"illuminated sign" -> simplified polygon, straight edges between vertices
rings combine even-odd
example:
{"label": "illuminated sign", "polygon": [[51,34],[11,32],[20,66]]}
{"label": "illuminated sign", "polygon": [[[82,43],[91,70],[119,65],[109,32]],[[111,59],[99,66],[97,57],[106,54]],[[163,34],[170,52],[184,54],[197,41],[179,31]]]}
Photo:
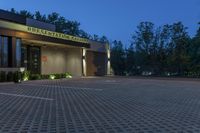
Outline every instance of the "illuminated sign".
{"label": "illuminated sign", "polygon": [[89,39],[86,39],[82,38],[69,35],[60,33],[47,30],[37,28],[23,25],[10,22],[0,20],[0,27],[9,29],[21,31],[30,33],[39,35],[46,36],[59,39],[67,40],[76,42],[85,43],[89,43],[88,40]]}
{"label": "illuminated sign", "polygon": [[87,39],[77,37],[68,35],[67,34],[57,33],[59,32],[54,32],[42,29],[31,27],[27,26],[27,31],[31,33],[40,35],[47,36],[51,37],[56,38],[67,40],[78,42],[84,43],[88,43]]}

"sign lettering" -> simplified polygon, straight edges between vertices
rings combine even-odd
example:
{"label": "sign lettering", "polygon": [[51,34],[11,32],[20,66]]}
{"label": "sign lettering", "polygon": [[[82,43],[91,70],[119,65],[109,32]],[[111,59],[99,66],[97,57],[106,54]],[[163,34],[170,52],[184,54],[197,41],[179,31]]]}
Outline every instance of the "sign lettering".
{"label": "sign lettering", "polygon": [[33,27],[23,25],[10,22],[8,22],[0,20],[0,27],[5,28],[16,30],[22,31],[30,33],[39,35],[46,36],[50,37],[55,38],[66,40],[77,42],[84,43],[89,43],[89,40],[84,38],[77,37],[65,34],[52,31],[41,29]]}

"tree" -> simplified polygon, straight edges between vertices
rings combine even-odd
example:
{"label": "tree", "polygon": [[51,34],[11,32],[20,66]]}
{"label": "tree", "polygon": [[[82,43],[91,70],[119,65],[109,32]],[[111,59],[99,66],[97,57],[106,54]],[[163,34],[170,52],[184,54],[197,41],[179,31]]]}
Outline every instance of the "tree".
{"label": "tree", "polygon": [[99,41],[99,36],[95,34],[94,33],[92,40],[97,41]]}
{"label": "tree", "polygon": [[26,10],[21,10],[18,14],[28,18],[34,19],[34,15],[30,12]]}
{"label": "tree", "polygon": [[167,51],[166,49],[169,45],[171,41],[170,34],[170,25],[166,25],[159,27],[156,31],[155,40],[154,38],[154,43],[156,43],[157,49],[157,56],[156,54],[157,58],[156,61],[157,69],[156,74],[161,75],[165,74],[165,73],[167,69]]}
{"label": "tree", "polygon": [[83,30],[80,30],[79,33],[79,37],[86,38],[87,39],[91,39],[92,38],[91,35],[90,35]]}
{"label": "tree", "polygon": [[192,69],[189,71],[196,75],[200,75],[200,24],[199,22],[199,27],[195,36],[192,40],[190,47],[190,52],[191,62],[190,66],[191,64],[190,68]]}
{"label": "tree", "polygon": [[175,23],[171,25],[166,25],[156,28],[155,28],[153,23],[149,22],[141,22],[137,28],[137,30],[132,38],[133,40],[132,44],[136,45],[135,46],[135,64],[139,69],[140,67],[141,72],[146,71],[150,71],[158,75],[164,74],[167,72],[182,75],[186,72],[186,74],[189,70],[190,60],[191,59],[189,55],[190,51],[190,45],[191,41],[189,36],[187,32],[187,27],[184,26],[181,22]]}
{"label": "tree", "polygon": [[60,16],[59,16],[55,22],[54,20],[54,24],[56,27],[56,31],[59,32],[67,34],[67,29],[68,31],[67,26],[66,19],[64,17]]}
{"label": "tree", "polygon": [[150,49],[152,47],[154,40],[154,24],[150,22],[142,22],[137,26],[137,30],[133,37],[132,36],[133,42],[132,42],[136,47],[136,64],[138,68],[141,68],[141,70],[148,71],[149,71],[153,68],[149,65],[151,65],[150,56],[151,56]]}
{"label": "tree", "polygon": [[65,19],[64,17],[59,15],[58,13],[54,12],[50,14],[46,17],[46,15],[39,14],[41,13],[37,11],[35,14],[35,19],[41,21],[50,23],[55,25],[56,27],[56,31],[59,32],[75,36],[82,36],[86,35],[84,31],[79,28],[80,27],[80,23],[76,21],[70,21]]}
{"label": "tree", "polygon": [[65,33],[70,35],[79,36],[80,34],[80,23],[76,21],[70,21],[68,20],[66,24],[66,29]]}
{"label": "tree", "polygon": [[109,41],[107,37],[103,35],[103,36],[99,38],[99,41],[105,43],[109,43]]}
{"label": "tree", "polygon": [[30,12],[26,10],[22,10],[18,12],[19,11],[16,11],[13,7],[12,9],[11,7],[10,12],[13,13],[29,18],[34,19],[34,14],[33,14]]}
{"label": "tree", "polygon": [[47,20],[46,15],[42,15],[39,11],[36,11],[34,15],[34,18],[39,21],[46,22],[47,22]]}
{"label": "tree", "polygon": [[59,14],[55,12],[54,12],[50,14],[49,14],[47,18],[48,18],[48,21],[46,21],[53,24],[57,24],[56,23],[59,17]]}
{"label": "tree", "polygon": [[120,41],[116,41],[116,39],[113,43],[113,47],[111,49],[111,67],[113,68],[115,76],[116,75],[124,75],[125,73],[125,53],[122,42]]}
{"label": "tree", "polygon": [[13,8],[11,8],[10,12],[13,13],[17,14],[17,11]]}
{"label": "tree", "polygon": [[190,39],[188,34],[186,30],[187,30],[187,27],[186,27],[180,22],[176,23],[174,23],[171,27],[171,42],[169,46],[169,57],[170,57],[169,61],[171,69],[171,72],[177,73],[179,75],[183,75],[185,70],[186,72],[187,70],[187,69],[189,61],[189,56],[188,52],[189,46],[189,41]]}
{"label": "tree", "polygon": [[198,28],[196,36],[200,37],[200,26],[200,22],[198,23],[199,27],[199,28]]}
{"label": "tree", "polygon": [[132,43],[126,51],[126,72],[130,75],[134,75],[138,73],[136,68],[135,59],[135,55],[134,46]]}

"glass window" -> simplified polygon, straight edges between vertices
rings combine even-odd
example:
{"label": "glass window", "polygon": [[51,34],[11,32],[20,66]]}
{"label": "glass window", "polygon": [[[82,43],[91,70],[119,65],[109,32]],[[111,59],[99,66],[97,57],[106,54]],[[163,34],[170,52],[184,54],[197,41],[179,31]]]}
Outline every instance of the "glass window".
{"label": "glass window", "polygon": [[2,65],[1,66],[2,62],[1,64],[2,61],[2,37],[0,35],[0,68]]}
{"label": "glass window", "polygon": [[21,39],[16,39],[16,67],[21,67]]}
{"label": "glass window", "polygon": [[21,66],[27,68],[28,61],[27,60],[27,46],[22,46],[21,51]]}
{"label": "glass window", "polygon": [[1,53],[1,66],[4,67],[8,67],[8,37],[2,37]]}

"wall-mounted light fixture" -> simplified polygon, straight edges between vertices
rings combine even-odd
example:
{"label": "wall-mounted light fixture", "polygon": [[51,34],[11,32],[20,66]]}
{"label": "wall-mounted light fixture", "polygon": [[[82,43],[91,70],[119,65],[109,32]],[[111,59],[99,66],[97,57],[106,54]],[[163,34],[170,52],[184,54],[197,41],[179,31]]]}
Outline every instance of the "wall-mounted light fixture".
{"label": "wall-mounted light fixture", "polygon": [[83,69],[83,76],[86,76],[86,49],[84,47],[82,51],[82,55]]}
{"label": "wall-mounted light fixture", "polygon": [[107,53],[107,75],[110,75],[111,73],[111,64],[110,60],[111,54],[110,55],[111,51],[110,53],[110,48],[109,44],[106,45]]}

